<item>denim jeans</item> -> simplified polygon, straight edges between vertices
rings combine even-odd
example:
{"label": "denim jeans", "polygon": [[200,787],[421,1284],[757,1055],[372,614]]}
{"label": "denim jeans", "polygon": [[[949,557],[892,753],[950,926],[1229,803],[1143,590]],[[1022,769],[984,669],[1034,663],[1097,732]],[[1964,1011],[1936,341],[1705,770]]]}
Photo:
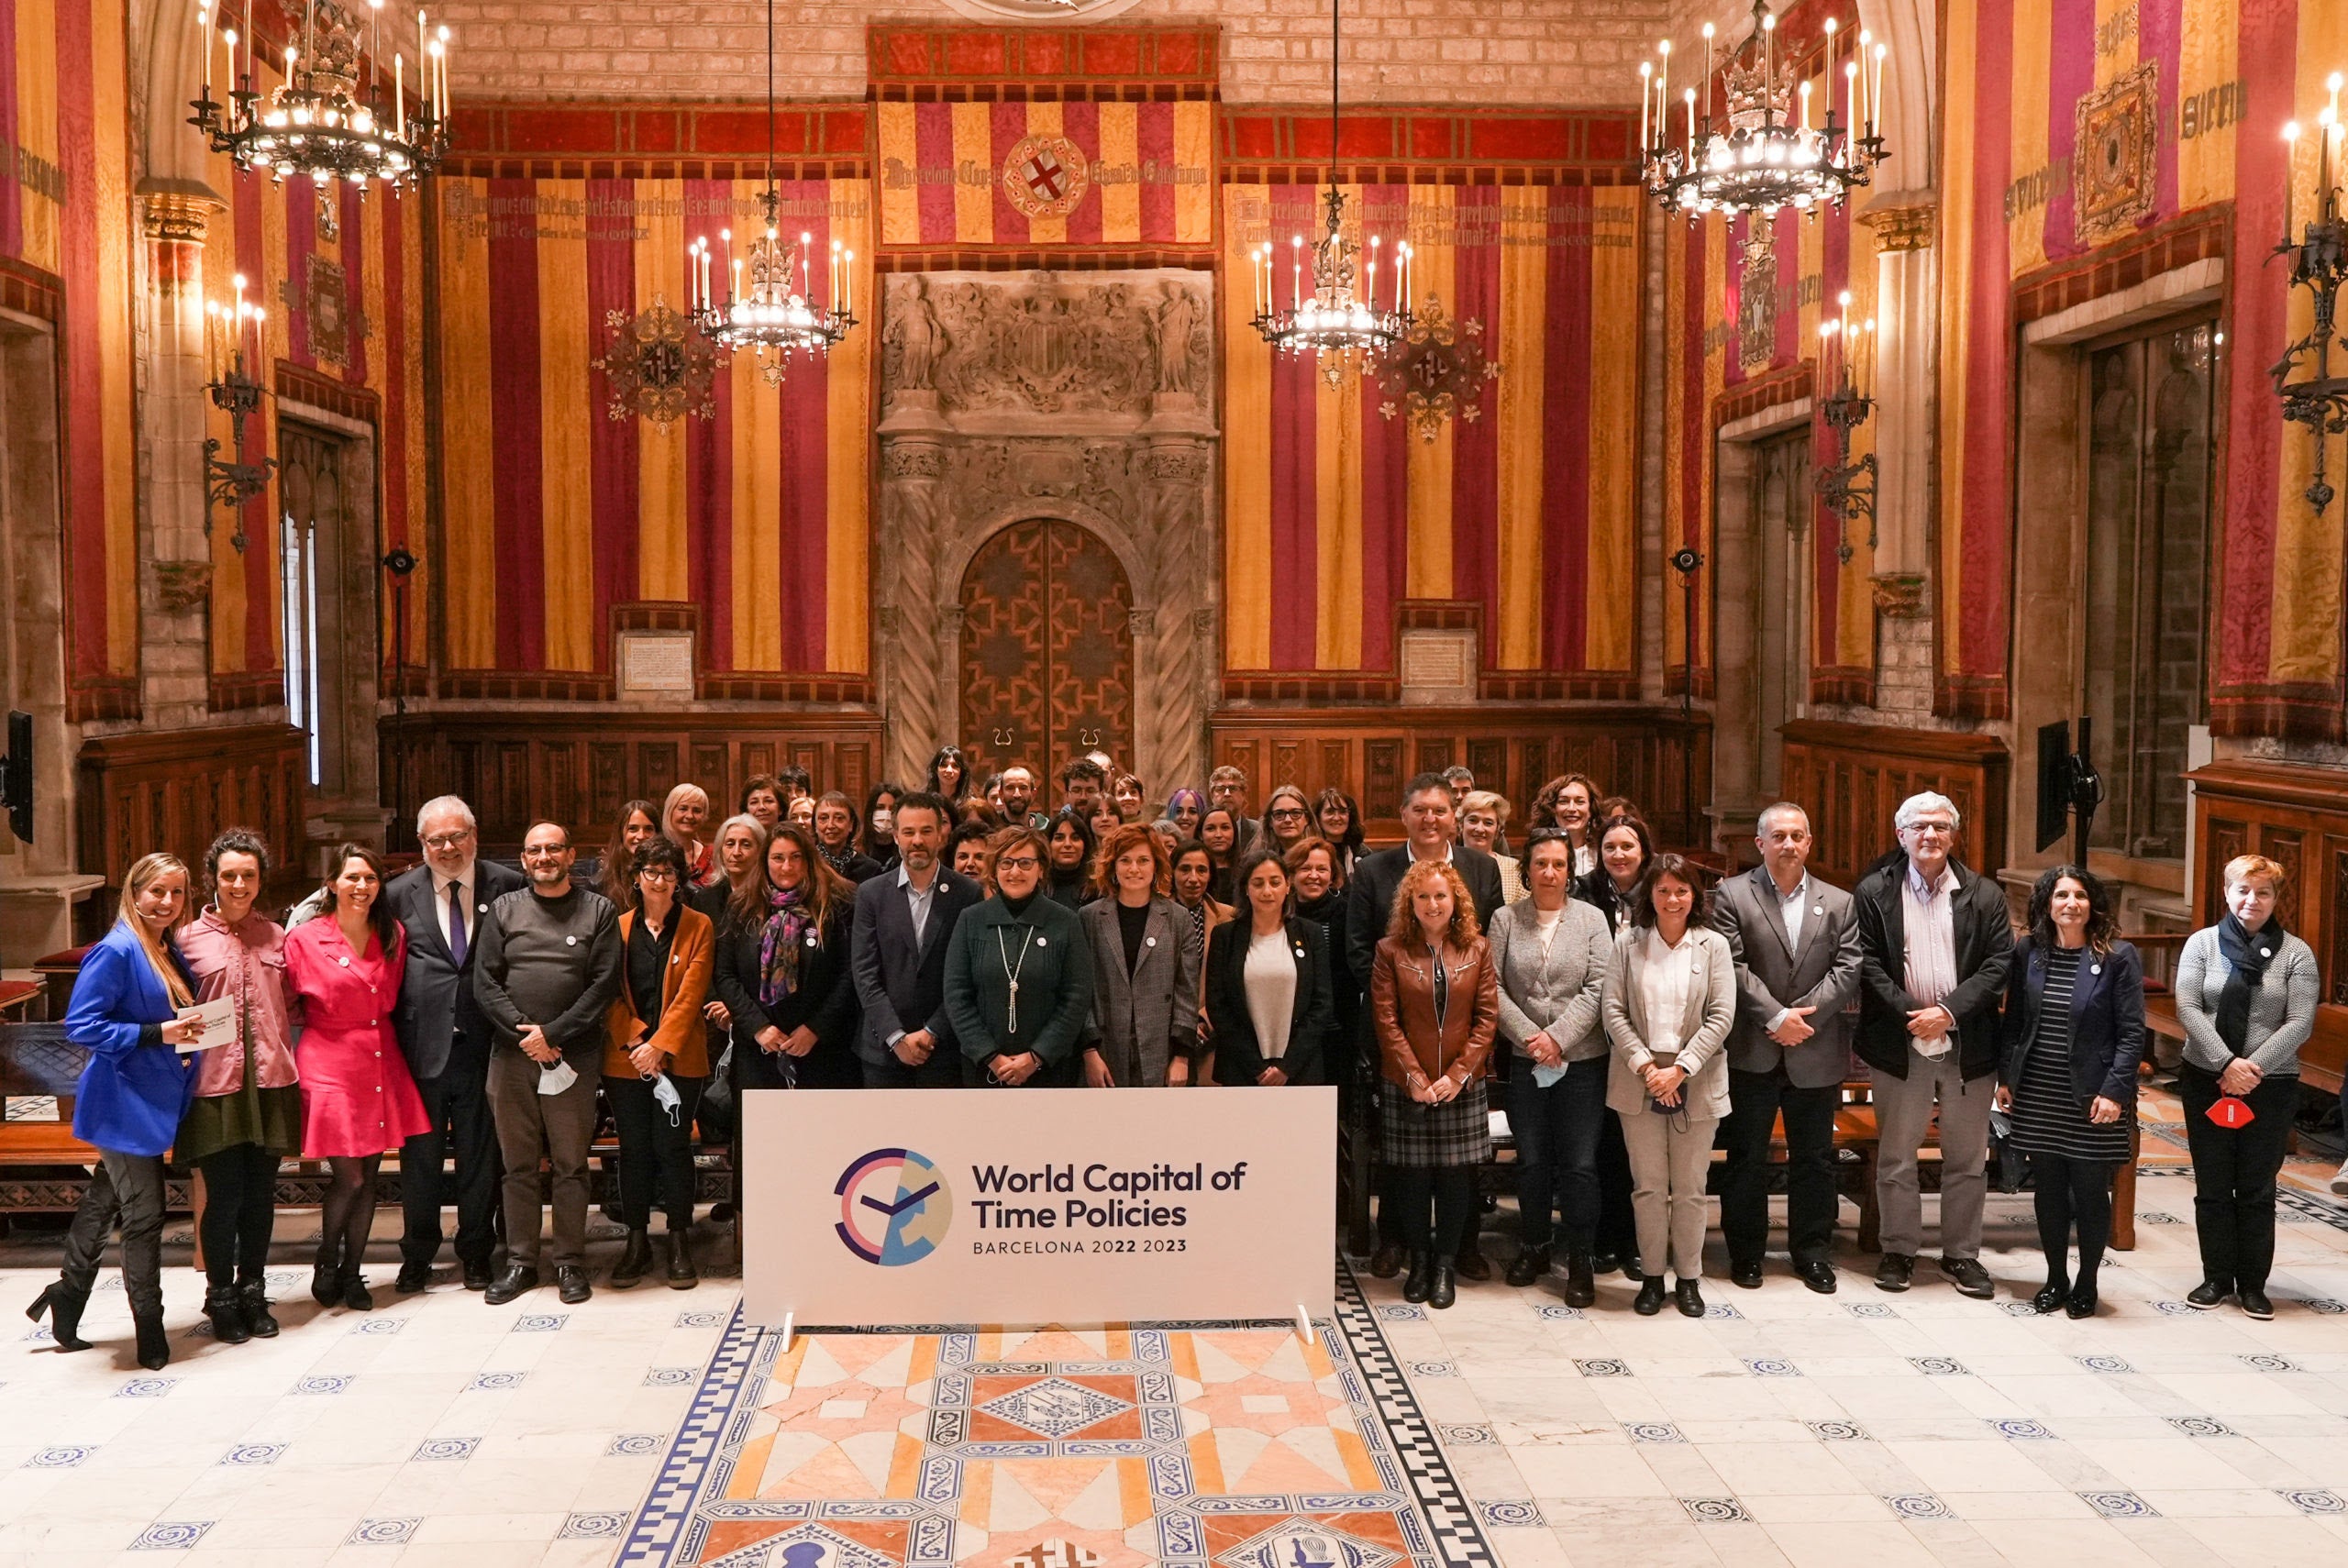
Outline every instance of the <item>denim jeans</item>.
{"label": "denim jeans", "polygon": [[1521,1242],[1527,1248],[1550,1246],[1553,1233],[1553,1210],[1561,1221],[1567,1251],[1585,1253],[1593,1248],[1599,1211],[1598,1153],[1604,1115],[1609,1058],[1604,1055],[1568,1063],[1565,1076],[1545,1088],[1535,1082],[1531,1062],[1519,1062],[1507,1086],[1509,1121],[1516,1144]]}

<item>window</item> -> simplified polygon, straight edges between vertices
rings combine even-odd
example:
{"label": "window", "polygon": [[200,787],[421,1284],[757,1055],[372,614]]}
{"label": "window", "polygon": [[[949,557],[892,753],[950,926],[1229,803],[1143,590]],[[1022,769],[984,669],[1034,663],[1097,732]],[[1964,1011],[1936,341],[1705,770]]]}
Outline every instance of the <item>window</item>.
{"label": "window", "polygon": [[2213,321],[2176,326],[2088,352],[2086,391],[2088,450],[2083,711],[2095,720],[2094,760],[2104,779],[2107,800],[2096,821],[2092,845],[2133,859],[2184,860],[2188,813],[2185,784],[2189,732],[2200,721],[2212,472],[2212,425],[2217,335]]}

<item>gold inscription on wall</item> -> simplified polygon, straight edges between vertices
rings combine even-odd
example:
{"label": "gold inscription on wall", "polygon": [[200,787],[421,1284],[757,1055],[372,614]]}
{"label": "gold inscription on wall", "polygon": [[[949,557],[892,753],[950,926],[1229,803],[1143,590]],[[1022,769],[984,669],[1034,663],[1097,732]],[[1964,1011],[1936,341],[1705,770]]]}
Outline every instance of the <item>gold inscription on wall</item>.
{"label": "gold inscription on wall", "polygon": [[[444,219],[467,239],[609,240],[645,241],[650,229],[636,220],[681,217],[691,224],[746,225],[763,216],[763,206],[756,195],[738,195],[730,201],[706,197],[637,197],[618,199],[589,199],[544,194],[484,197],[460,182],[446,183],[442,195]],[[862,222],[869,204],[864,197],[817,198],[793,197],[778,204],[782,220],[824,218],[835,226]],[[603,226],[590,234],[590,218],[626,223],[626,228]]]}

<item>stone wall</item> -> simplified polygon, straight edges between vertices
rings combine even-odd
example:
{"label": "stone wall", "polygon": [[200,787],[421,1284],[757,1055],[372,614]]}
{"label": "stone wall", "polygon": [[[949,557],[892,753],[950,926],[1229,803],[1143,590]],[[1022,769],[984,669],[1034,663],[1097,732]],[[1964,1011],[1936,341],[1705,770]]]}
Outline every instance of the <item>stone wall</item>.
{"label": "stone wall", "polygon": [[[1344,81],[1349,102],[1496,104],[1567,107],[1636,105],[1635,61],[1663,32],[1672,0],[1348,0],[1345,10]],[[764,8],[754,0],[665,7],[656,22],[639,6],[605,0],[453,0],[442,9],[460,39],[451,72],[453,92],[508,98],[725,100],[764,96]],[[1225,31],[1222,95],[1232,103],[1321,102],[1328,90],[1326,0],[1140,0],[1112,25],[1219,19]],[[789,99],[860,99],[866,91],[865,24],[875,19],[945,23],[953,17],[934,4],[865,6],[834,1],[781,7],[776,16],[777,92]]]}

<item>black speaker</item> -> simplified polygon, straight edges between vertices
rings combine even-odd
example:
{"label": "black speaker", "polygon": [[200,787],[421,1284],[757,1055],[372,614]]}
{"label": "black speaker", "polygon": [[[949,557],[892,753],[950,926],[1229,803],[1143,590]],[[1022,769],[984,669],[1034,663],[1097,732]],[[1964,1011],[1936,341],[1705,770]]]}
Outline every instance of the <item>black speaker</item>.
{"label": "black speaker", "polygon": [[34,776],[33,717],[28,712],[11,710],[7,716],[7,753],[0,761],[0,806],[6,807],[11,830],[18,841],[30,845],[33,839]]}

